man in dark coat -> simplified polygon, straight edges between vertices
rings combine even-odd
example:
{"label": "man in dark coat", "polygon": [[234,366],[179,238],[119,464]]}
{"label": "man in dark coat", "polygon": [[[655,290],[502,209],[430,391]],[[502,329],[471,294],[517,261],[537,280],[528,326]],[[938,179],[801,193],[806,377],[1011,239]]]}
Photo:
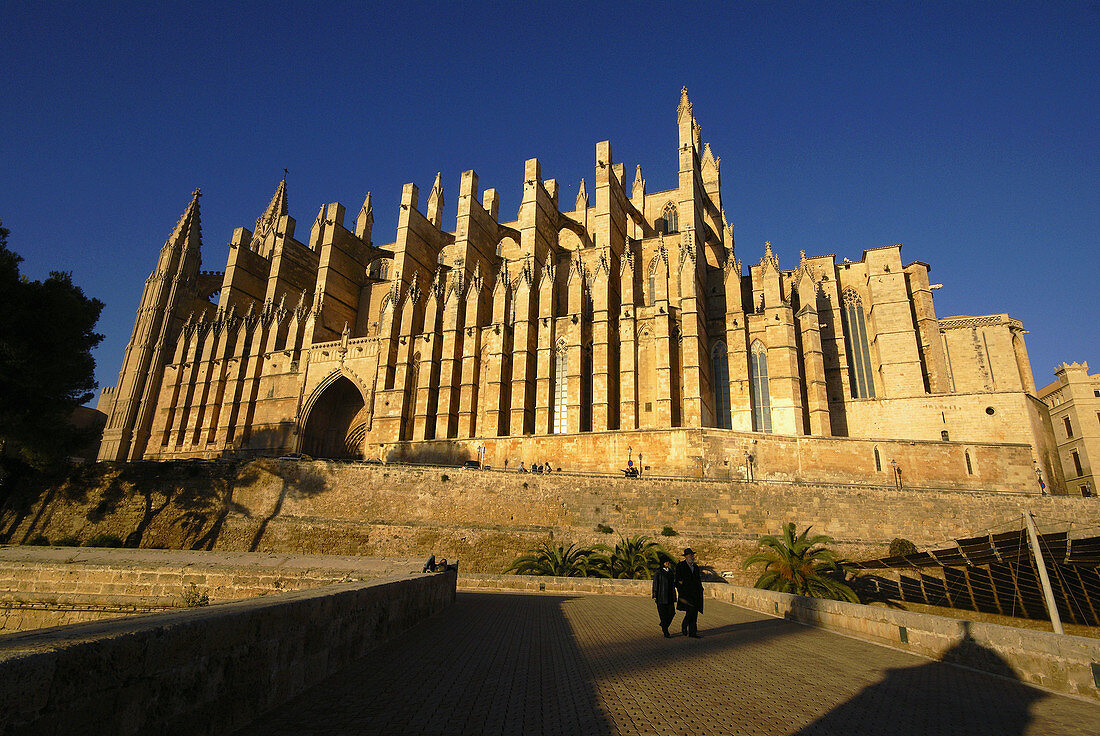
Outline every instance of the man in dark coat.
{"label": "man in dark coat", "polygon": [[670,639],[669,626],[675,616],[676,590],[676,583],[675,574],[671,566],[671,559],[663,559],[662,566],[654,573],[652,588],[652,596],[656,603],[660,621],[660,627],[665,637]]}
{"label": "man in dark coat", "polygon": [[700,570],[695,561],[694,551],[688,547],[684,552],[684,560],[677,565],[676,572],[676,586],[678,594],[677,609],[685,611],[681,626],[682,633],[691,638],[700,638],[697,632],[697,618],[703,607],[703,589]]}

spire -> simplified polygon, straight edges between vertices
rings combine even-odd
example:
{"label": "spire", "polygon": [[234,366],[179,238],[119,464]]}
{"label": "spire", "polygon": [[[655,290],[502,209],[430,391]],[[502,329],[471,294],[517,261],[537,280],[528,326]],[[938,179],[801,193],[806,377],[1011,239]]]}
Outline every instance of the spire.
{"label": "spire", "polygon": [[364,244],[370,245],[373,224],[374,220],[371,194],[369,191],[366,196],[356,222],[355,235],[362,240]]}
{"label": "spire", "polygon": [[173,273],[188,279],[197,276],[201,263],[201,222],[199,204],[201,192],[197,187],[193,192],[191,201],[167,240],[162,250],[157,270],[162,273]]}
{"label": "spire", "polygon": [[441,227],[442,215],[442,210],[444,205],[441,181],[441,172],[438,172],[433,185],[429,198],[426,217],[437,228]]}
{"label": "spire", "polygon": [[640,164],[638,164],[636,170],[636,175],[633,184],[632,199],[636,199],[645,195],[645,182],[643,178]]}
{"label": "spire", "polygon": [[268,235],[272,233],[280,217],[288,214],[286,182],[286,169],[284,169],[284,177],[280,182],[274,195],[265,210],[257,220],[251,246],[253,250],[257,250],[258,244],[264,240]]}
{"label": "spire", "polygon": [[581,179],[580,186],[576,201],[576,210],[579,211],[587,208],[589,203],[588,195],[587,194],[585,180]]}
{"label": "spire", "polygon": [[197,188],[193,192],[191,201],[167,240],[165,244],[194,240],[201,243],[201,227],[199,205],[199,199],[201,195],[201,190]]}
{"label": "spire", "polygon": [[685,115],[690,119],[692,116],[692,105],[689,99],[686,86],[682,88],[680,100],[677,110],[677,115],[678,121],[684,119]]}

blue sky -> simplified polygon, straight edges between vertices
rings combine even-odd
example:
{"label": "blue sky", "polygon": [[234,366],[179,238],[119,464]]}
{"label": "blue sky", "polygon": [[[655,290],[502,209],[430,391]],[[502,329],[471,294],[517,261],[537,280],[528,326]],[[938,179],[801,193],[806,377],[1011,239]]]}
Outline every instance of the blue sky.
{"label": "blue sky", "polygon": [[525,158],[539,157],[544,177],[558,179],[563,203],[573,201],[581,177],[592,187],[595,143],[608,138],[629,173],[640,162],[650,192],[675,184],[675,111],[681,86],[687,85],[704,135],[722,161],[723,202],[742,260],[757,262],[768,239],[784,267],[795,267],[799,250],[859,260],[864,248],[903,242],[903,258],[931,263],[938,315],[1008,313],[1024,322],[1037,384],[1046,384],[1060,361],[1087,360],[1100,371],[1097,286],[1100,216],[1100,2],[847,3],[281,3],[29,3],[6,1],[0,12],[0,216],[31,278],[59,268],[106,304],[98,329],[107,336],[96,353],[100,385],[114,385],[145,277],[196,186],[203,190],[204,269],[222,270],[233,227],[252,227],[287,167],[290,209],[303,240],[321,204],[340,200],[353,218],[368,189],[375,196],[375,243],[393,241],[401,185],[413,180],[426,196],[436,172],[443,172],[446,229],[453,229],[459,175],[468,168],[500,192],[502,220],[516,216]]}

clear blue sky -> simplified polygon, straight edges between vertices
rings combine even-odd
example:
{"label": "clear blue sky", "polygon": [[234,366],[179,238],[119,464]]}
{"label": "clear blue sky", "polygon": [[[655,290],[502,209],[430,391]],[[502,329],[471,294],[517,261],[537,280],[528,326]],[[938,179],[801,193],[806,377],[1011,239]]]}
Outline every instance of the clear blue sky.
{"label": "clear blue sky", "polygon": [[470,168],[500,193],[502,220],[516,216],[525,158],[540,157],[544,177],[560,181],[563,203],[572,201],[582,176],[592,185],[595,142],[608,139],[629,173],[640,162],[651,192],[675,185],[675,111],[681,86],[687,85],[704,135],[722,161],[723,202],[743,261],[757,262],[768,239],[785,267],[795,267],[799,250],[859,260],[864,248],[903,242],[903,258],[931,263],[938,315],[1008,313],[1025,323],[1036,382],[1045,385],[1058,361],[1087,360],[1100,371],[1097,279],[1100,274],[1100,2],[854,3],[426,3],[29,3],[7,0],[0,8],[0,214],[33,279],[60,268],[106,305],[98,328],[107,336],[96,354],[100,385],[114,385],[144,281],[195,187],[201,187],[205,269],[222,270],[233,227],[253,226],[287,167],[290,211],[304,239],[321,203],[341,201],[352,219],[368,190],[375,194],[375,243],[392,242],[402,183],[416,181],[426,198],[436,171],[443,171],[446,229],[453,229],[459,175]]}

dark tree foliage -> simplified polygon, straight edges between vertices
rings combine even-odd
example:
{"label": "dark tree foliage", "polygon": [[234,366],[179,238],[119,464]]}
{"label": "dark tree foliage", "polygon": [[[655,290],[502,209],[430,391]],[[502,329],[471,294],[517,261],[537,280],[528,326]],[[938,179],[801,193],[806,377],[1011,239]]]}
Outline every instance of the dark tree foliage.
{"label": "dark tree foliage", "polygon": [[8,230],[0,224],[0,447],[7,458],[18,458],[34,467],[44,467],[66,457],[87,438],[69,422],[74,409],[90,399],[96,386],[92,350],[104,337],[93,331],[103,306],[99,300],[86,297],[67,272],[52,272],[44,281],[33,281],[19,273],[19,263],[24,259],[7,248]]}

